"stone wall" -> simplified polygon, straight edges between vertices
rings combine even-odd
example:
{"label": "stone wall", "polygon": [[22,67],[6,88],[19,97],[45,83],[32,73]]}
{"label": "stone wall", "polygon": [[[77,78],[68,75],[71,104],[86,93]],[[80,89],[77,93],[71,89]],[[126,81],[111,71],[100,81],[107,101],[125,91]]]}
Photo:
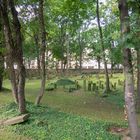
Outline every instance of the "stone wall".
{"label": "stone wall", "polygon": [[[28,78],[31,77],[39,77],[39,74],[37,69],[26,69],[26,74]],[[94,74],[98,73],[98,69],[82,69],[82,74]],[[61,70],[59,68],[57,71],[53,69],[54,70],[49,70],[48,73],[49,71],[49,75],[60,75],[61,74]],[[72,75],[78,75],[80,73],[78,69],[69,69],[69,74]],[[114,68],[113,73],[123,73],[123,69],[115,69]],[[103,68],[102,70],[101,68],[100,73],[103,74],[104,72]],[[108,69],[108,72],[111,73],[111,69]]]}

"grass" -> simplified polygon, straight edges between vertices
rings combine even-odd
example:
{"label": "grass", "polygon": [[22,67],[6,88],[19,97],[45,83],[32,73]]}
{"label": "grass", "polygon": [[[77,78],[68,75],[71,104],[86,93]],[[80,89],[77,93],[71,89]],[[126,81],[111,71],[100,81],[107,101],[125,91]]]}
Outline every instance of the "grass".
{"label": "grass", "polygon": [[15,136],[15,133],[4,129],[0,129],[0,140],[30,140],[30,139],[24,136],[23,136],[16,134]]}
{"label": "grass", "polygon": [[[28,111],[30,112],[31,116],[29,121],[19,125],[9,126],[5,128],[7,131],[11,131],[17,133],[15,134],[21,135],[21,134],[27,137],[31,137],[34,140],[107,140],[119,140],[119,136],[117,136],[113,135],[106,131],[107,129],[111,124],[107,122],[103,121],[92,121],[76,115],[67,114],[57,110],[44,106],[37,107],[32,104],[33,103],[28,103],[27,106]],[[6,106],[0,109],[4,112],[0,115],[4,117],[8,116],[10,117],[18,115],[17,114],[17,109],[14,103],[11,104]]]}
{"label": "grass", "polygon": [[[7,127],[1,130],[5,136],[7,134],[12,139],[13,132],[17,133],[16,134],[17,140],[21,138],[25,139],[30,137],[34,140],[94,140],[118,140],[119,137],[109,134],[106,130],[109,125],[116,124],[120,125],[121,124],[127,124],[124,122],[123,107],[124,102],[123,97],[122,87],[117,85],[117,90],[111,92],[107,98],[102,98],[100,94],[104,91],[99,89],[99,93],[93,92],[86,92],[81,89],[70,93],[64,91],[62,87],[57,90],[51,91],[46,91],[41,103],[42,106],[37,108],[33,104],[37,95],[39,91],[40,81],[38,80],[27,80],[26,85],[26,98],[28,102],[28,109],[31,114],[30,121],[24,124],[20,125],[16,125],[11,127]],[[17,110],[14,104],[4,106],[4,105],[13,101],[12,96],[10,92],[2,92],[0,95],[0,118],[11,117],[17,115]],[[113,83],[117,82],[118,78],[123,79],[123,75],[115,75],[111,80],[112,84]],[[79,77],[70,78],[73,80],[77,80],[82,87],[83,81],[80,75]],[[11,89],[10,88],[10,84],[8,80],[4,80],[4,87]],[[95,82],[99,80],[93,75],[89,79]],[[46,82],[48,84],[54,81],[51,80]],[[104,80],[104,76],[103,78],[102,74],[100,80]],[[44,125],[40,125],[41,122]],[[6,138],[2,140],[7,140]]]}

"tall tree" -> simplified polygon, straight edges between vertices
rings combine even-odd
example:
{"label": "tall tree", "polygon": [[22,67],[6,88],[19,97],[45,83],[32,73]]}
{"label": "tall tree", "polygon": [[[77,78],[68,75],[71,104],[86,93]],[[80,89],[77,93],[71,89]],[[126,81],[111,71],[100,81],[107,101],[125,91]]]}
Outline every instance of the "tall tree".
{"label": "tall tree", "polygon": [[40,48],[41,46],[40,50],[41,64],[41,77],[42,75],[41,86],[40,91],[37,97],[36,102],[36,103],[34,104],[39,105],[42,98],[45,92],[46,76],[46,65],[45,61],[46,45],[46,32],[45,27],[44,16],[43,12],[44,6],[43,7],[44,1],[45,0],[40,0],[39,3],[39,16],[40,32],[40,39],[41,43],[40,46],[41,44]]}
{"label": "tall tree", "polygon": [[78,35],[79,33],[78,37],[79,51],[79,70],[81,74],[82,71],[82,67],[83,53],[83,48],[82,39],[80,31],[79,31]]}
{"label": "tall tree", "polygon": [[133,71],[132,60],[130,47],[129,49],[128,44],[126,41],[126,38],[127,36],[130,32],[129,18],[128,11],[128,7],[127,0],[119,0],[119,9],[120,13],[121,31],[122,40],[123,50],[124,67],[125,85],[125,102],[126,110],[128,115],[128,119],[131,135],[132,139],[135,140],[139,140],[140,138],[138,124],[136,116],[135,106],[134,95],[134,86]]}
{"label": "tall tree", "polygon": [[4,40],[7,51],[6,55],[6,59],[8,67],[8,70],[10,75],[10,79],[12,87],[12,91],[13,95],[14,98],[16,103],[18,103],[18,96],[17,91],[16,78],[14,68],[13,66],[14,62],[12,55],[13,49],[14,44],[13,43],[12,32],[11,31],[9,19],[7,9],[7,5],[8,7],[7,1],[1,1],[0,6],[0,11],[2,19],[0,20],[2,20],[4,35]]}
{"label": "tall tree", "polygon": [[105,90],[106,93],[110,91],[110,87],[109,83],[110,85],[109,81],[109,77],[107,65],[106,57],[104,43],[102,29],[100,21],[99,5],[99,0],[97,0],[96,3],[96,7],[97,21],[99,30],[100,40],[101,45],[102,49],[102,53],[104,64],[105,71],[106,83],[106,92]]}
{"label": "tall tree", "polygon": [[136,106],[137,104],[136,108],[137,106],[137,111],[139,111],[140,109],[140,50],[138,47],[137,52],[137,101]]}
{"label": "tall tree", "polygon": [[[3,50],[4,46],[3,33],[2,22],[0,18],[0,92],[2,90],[3,80],[4,64],[4,59]],[[0,14],[0,16],[1,16],[1,15]]]}
{"label": "tall tree", "polygon": [[[4,54],[3,56],[2,52],[0,52],[0,91],[2,91],[3,81],[4,67]],[[1,44],[0,47],[1,49]]]}
{"label": "tall tree", "polygon": [[17,64],[18,80],[17,86],[18,88],[18,96],[19,110],[21,113],[25,113],[26,112],[25,97],[25,90],[24,92],[25,86],[25,74],[26,76],[25,68],[23,62],[23,57],[22,42],[23,44],[22,40],[21,27],[18,17],[18,12],[16,10],[15,5],[13,0],[11,0],[10,2],[9,0],[9,5],[11,12],[13,20],[13,29],[15,37],[15,50],[16,48],[15,57],[15,61]]}
{"label": "tall tree", "polygon": [[135,31],[134,35],[133,35],[135,39],[134,38],[134,42],[137,54],[137,100],[136,104],[137,110],[138,112],[140,109],[140,47],[139,43],[140,39],[140,2],[138,1],[131,1],[133,2],[129,1],[131,2],[130,4],[132,8],[133,12],[132,11],[132,15],[134,18],[132,19],[135,26],[133,26],[133,27]]}
{"label": "tall tree", "polygon": [[[5,0],[6,1],[2,0],[4,1],[0,1],[0,13],[1,13],[4,26],[4,35],[6,44],[7,52],[7,57],[9,69],[10,74],[11,78],[11,82],[14,95],[18,104],[20,113],[25,113],[26,111],[25,96],[24,92],[25,86],[25,68],[23,62],[23,58],[22,43],[21,26],[18,17],[18,12],[16,11],[15,4],[13,0],[9,1]],[[16,78],[15,73],[14,66],[15,62],[17,64],[18,82],[16,82]],[[10,20],[11,20],[8,12],[7,11],[7,7],[9,7],[12,18],[12,23],[14,24],[10,24]]]}

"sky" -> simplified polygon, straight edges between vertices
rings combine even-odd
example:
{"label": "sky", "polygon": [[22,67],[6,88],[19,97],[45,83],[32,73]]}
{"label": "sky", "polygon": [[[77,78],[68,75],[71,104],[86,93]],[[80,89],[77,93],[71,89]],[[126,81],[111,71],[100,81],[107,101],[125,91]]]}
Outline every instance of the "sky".
{"label": "sky", "polygon": [[107,1],[105,0],[99,0],[99,2],[101,2],[105,3]]}

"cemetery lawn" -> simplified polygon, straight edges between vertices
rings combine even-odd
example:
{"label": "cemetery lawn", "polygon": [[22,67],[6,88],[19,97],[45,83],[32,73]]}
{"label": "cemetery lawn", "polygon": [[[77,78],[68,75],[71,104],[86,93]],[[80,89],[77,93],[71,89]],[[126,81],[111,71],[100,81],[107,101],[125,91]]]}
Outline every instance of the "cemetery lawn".
{"label": "cemetery lawn", "polygon": [[[102,96],[103,90],[99,90],[99,93],[84,91],[83,89],[77,90],[73,92],[66,92],[62,87],[53,91],[46,91],[46,92],[42,100],[41,106],[39,107],[34,106],[34,102],[37,95],[39,91],[40,81],[38,80],[27,80],[26,86],[26,90],[27,108],[31,115],[29,121],[23,124],[6,127],[1,127],[0,140],[7,140],[11,139],[22,140],[30,139],[37,140],[107,140],[120,140],[119,136],[111,134],[107,131],[108,127],[112,125],[116,125],[127,126],[127,124],[124,120],[123,109],[123,104],[124,104],[122,87],[119,85],[116,90],[112,90],[108,95],[108,97],[104,98]],[[18,115],[16,106],[14,105],[11,93],[9,90],[4,92],[0,93],[0,118],[9,118]],[[111,80],[111,82],[117,82],[118,78],[123,79],[122,75],[115,75]],[[4,87],[10,89],[10,84],[8,80],[4,80]],[[71,78],[72,79],[76,79],[82,87],[83,80],[79,77]],[[97,81],[96,76],[91,80]],[[47,84],[53,82],[52,80],[47,82]],[[102,79],[104,78],[102,75]]]}

